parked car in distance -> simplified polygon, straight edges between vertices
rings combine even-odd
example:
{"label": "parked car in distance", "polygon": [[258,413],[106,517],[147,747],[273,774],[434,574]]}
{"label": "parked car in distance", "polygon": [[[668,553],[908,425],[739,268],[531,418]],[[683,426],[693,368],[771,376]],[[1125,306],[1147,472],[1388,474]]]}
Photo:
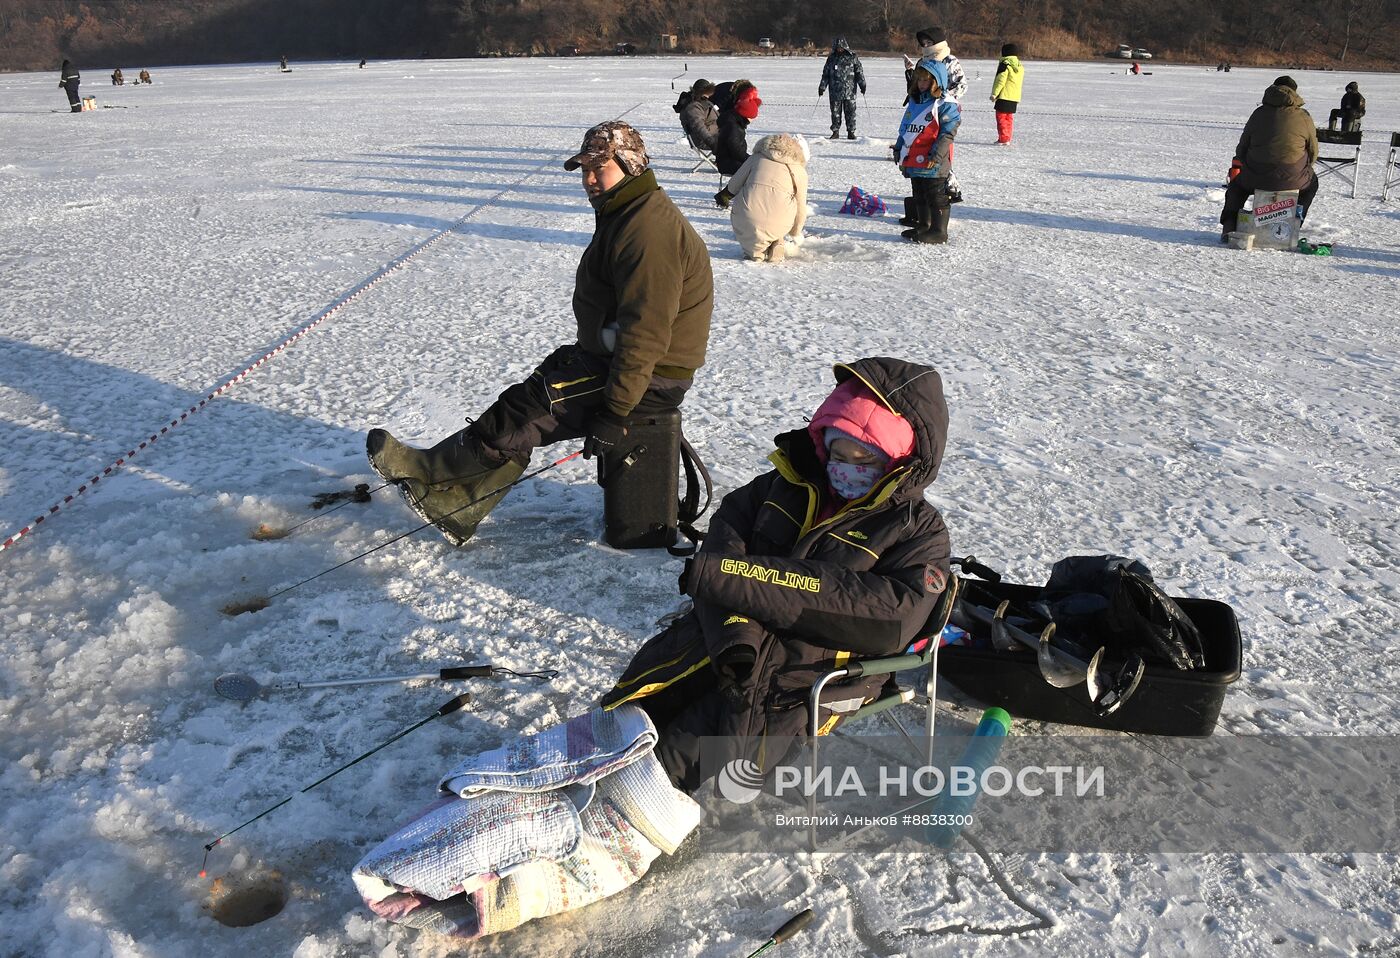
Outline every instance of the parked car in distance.
{"label": "parked car in distance", "polygon": [[557,48],[553,54],[557,57],[567,57],[578,56],[580,52],[579,47],[572,45],[565,45]]}
{"label": "parked car in distance", "polygon": [[772,39],[768,37],[763,37],[759,39],[757,44],[759,48],[766,49],[773,49],[776,45]]}
{"label": "parked car in distance", "polygon": [[1133,51],[1131,46],[1127,44],[1119,44],[1116,51],[1112,51],[1106,54],[1106,56],[1125,59],[1131,59],[1133,55]]}
{"label": "parked car in distance", "polygon": [[629,56],[633,55],[637,52],[637,48],[635,44],[628,42],[619,42],[615,45],[614,52],[615,55]]}
{"label": "parked car in distance", "polygon": [[1153,54],[1142,48],[1134,48],[1131,52],[1132,58],[1136,59],[1147,60],[1153,58]]}

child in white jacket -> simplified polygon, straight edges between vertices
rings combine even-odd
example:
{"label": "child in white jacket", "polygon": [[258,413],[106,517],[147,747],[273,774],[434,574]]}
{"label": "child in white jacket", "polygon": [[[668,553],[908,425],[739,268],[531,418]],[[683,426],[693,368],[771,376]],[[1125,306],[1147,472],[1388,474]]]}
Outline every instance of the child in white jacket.
{"label": "child in white jacket", "polygon": [[748,259],[758,261],[781,262],[785,256],[784,237],[799,241],[807,214],[806,200],[808,180],[806,168],[809,152],[806,141],[799,135],[775,134],[759,139],[752,154],[714,199],[720,207],[730,209],[732,227]]}

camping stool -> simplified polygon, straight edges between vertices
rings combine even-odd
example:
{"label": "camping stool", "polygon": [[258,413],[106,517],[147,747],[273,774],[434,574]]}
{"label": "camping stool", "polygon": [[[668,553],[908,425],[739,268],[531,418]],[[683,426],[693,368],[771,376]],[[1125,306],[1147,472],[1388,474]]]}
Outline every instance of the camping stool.
{"label": "camping stool", "polygon": [[[925,765],[933,764],[936,699],[937,659],[943,630],[950,618],[960,591],[960,578],[950,574],[948,582],[936,606],[910,648],[916,651],[897,656],[841,662],[838,654],[838,667],[817,680],[809,695],[810,783],[815,781],[818,771],[819,739],[825,732],[820,715],[822,696],[829,682],[837,679],[884,675],[892,677],[875,700],[858,708],[849,715],[848,722],[882,713],[916,700],[914,689],[903,689],[892,681],[895,673],[927,667],[924,698],[926,706],[924,753]],[[808,796],[809,840],[812,847],[816,848],[816,790],[812,788]],[[890,716],[907,739],[909,735],[894,716]],[[833,712],[828,724],[840,714]]]}
{"label": "camping stool", "polygon": [[708,151],[704,150],[697,146],[691,138],[689,132],[685,133],[686,142],[697,156],[698,160],[689,172],[692,174],[699,171],[705,166],[708,165],[718,173],[718,169],[714,156]]}
{"label": "camping stool", "polygon": [[1400,187],[1400,132],[1392,132],[1391,136],[1389,153],[1383,182],[1382,197],[1383,202],[1388,201],[1388,193],[1392,187]]}
{"label": "camping stool", "polygon": [[681,466],[681,412],[679,408],[646,414],[634,413],[625,420],[627,434],[616,450],[599,458],[598,481],[604,491],[605,542],[620,549],[664,548],[675,544],[678,537],[679,491],[679,473]]}
{"label": "camping stool", "polygon": [[1318,180],[1328,175],[1338,175],[1351,186],[1351,197],[1356,198],[1356,183],[1359,170],[1359,160],[1361,152],[1362,135],[1360,131],[1351,132],[1330,130],[1325,128],[1317,128],[1317,136],[1320,144],[1327,144],[1354,147],[1350,155],[1332,156],[1319,155],[1316,161]]}

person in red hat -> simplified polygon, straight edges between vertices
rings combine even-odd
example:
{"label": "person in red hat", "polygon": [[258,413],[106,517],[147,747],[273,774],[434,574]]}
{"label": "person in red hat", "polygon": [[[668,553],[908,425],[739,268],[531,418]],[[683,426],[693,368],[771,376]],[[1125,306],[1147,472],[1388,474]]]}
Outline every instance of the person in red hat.
{"label": "person in red hat", "polygon": [[727,176],[734,175],[749,157],[746,138],[746,131],[751,121],[756,119],[762,102],[753,83],[745,78],[719,85],[712,98],[719,108],[719,133],[716,151],[716,163],[720,173]]}

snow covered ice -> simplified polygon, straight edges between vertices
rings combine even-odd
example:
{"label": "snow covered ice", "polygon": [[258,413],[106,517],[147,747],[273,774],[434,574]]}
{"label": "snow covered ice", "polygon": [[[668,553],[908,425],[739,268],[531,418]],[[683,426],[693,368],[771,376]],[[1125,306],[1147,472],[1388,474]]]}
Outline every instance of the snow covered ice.
{"label": "snow covered ice", "polygon": [[[948,383],[952,439],[934,495],[961,554],[972,552],[1021,581],[1040,581],[1063,554],[1110,551],[1143,557],[1170,591],[1230,600],[1245,634],[1245,675],[1226,697],[1219,734],[1395,734],[1400,727],[1395,644],[1400,596],[1400,403],[1396,390],[1400,212],[1378,201],[1388,131],[1400,127],[1400,78],[1360,76],[1369,101],[1358,198],[1327,176],[1303,234],[1337,244],[1333,258],[1229,250],[1217,243],[1221,185],[1241,126],[1276,71],[1154,65],[1152,77],[1126,77],[1110,63],[1029,64],[1013,148],[992,148],[991,61],[964,61],[971,85],[954,157],[967,201],[953,207],[948,247],[906,244],[895,222],[905,187],[889,158],[903,89],[899,58],[868,59],[856,141],[826,141],[827,101],[813,97],[821,59],[690,59],[683,83],[751,77],[766,102],[749,135],[792,130],[812,137],[809,239],[781,268],[744,264],[709,175],[686,173],[693,162],[671,108],[678,58],[314,64],[160,68],[151,87],[86,85],[99,111],[70,116],[50,73],[0,76],[0,540],[17,531],[403,253],[451,226],[454,230],[0,554],[0,954],[85,956],[438,954],[451,944],[372,919],[348,881],[353,862],[425,800],[440,770],[515,731],[553,724],[593,702],[675,601],[676,560],[601,546],[601,497],[588,462],[574,461],[516,489],[464,550],[419,534],[236,618],[218,610],[283,588],[417,524],[390,490],[271,542],[250,533],[304,520],[313,495],[371,481],[362,436],[374,425],[421,444],[446,436],[570,335],[573,271],[593,225],[577,176],[560,168],[590,124],[621,115],[644,133],[661,182],[711,246],[717,303],[708,361],[685,404],[686,430],[726,492],[762,469],[773,436],[816,408],[834,360],[886,354],[936,364]],[[682,852],[617,899],[474,946],[473,954],[717,956],[748,952],[806,904],[821,915],[783,954],[1262,954],[1386,950],[1400,942],[1400,862],[1382,855],[1028,855],[991,848],[992,854],[717,858]],[[265,682],[401,673],[478,660],[562,672],[554,682],[474,682],[475,702],[298,799],[214,849],[210,877],[276,870],[290,894],[281,915],[247,928],[224,928],[205,913],[210,881],[197,878],[202,844],[429,713],[454,693],[436,683],[277,694],[242,707],[212,694],[215,675],[242,670]],[[1324,120],[1352,73],[1294,73],[1314,118]],[[835,214],[851,184],[881,194],[895,212],[875,221]],[[975,722],[976,706],[945,689],[954,720]]]}

